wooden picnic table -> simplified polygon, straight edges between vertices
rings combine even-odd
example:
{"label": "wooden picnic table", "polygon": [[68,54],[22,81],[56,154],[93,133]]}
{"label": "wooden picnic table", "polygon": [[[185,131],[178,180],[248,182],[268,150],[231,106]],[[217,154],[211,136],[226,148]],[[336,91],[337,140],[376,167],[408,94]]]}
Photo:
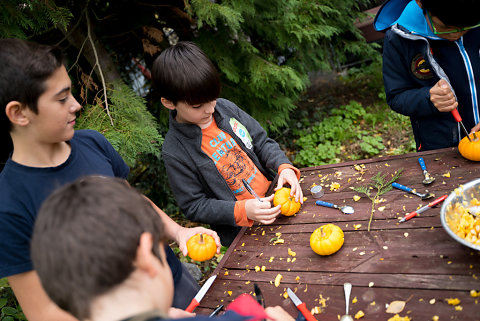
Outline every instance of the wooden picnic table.
{"label": "wooden picnic table", "polygon": [[[345,312],[343,285],[347,281],[353,284],[349,314],[354,315],[360,310],[366,315],[361,320],[387,320],[395,315],[386,312],[386,305],[394,301],[406,301],[406,306],[399,315],[409,317],[413,320],[431,320],[435,315],[441,320],[480,320],[480,297],[473,298],[470,294],[471,290],[480,291],[480,253],[458,243],[443,229],[439,216],[441,205],[433,208],[406,222],[399,224],[398,219],[433,200],[422,200],[418,197],[395,188],[381,196],[382,202],[376,205],[370,232],[367,229],[372,202],[363,194],[353,191],[350,187],[364,185],[371,182],[370,178],[379,172],[390,175],[403,167],[403,173],[396,181],[424,193],[426,189],[438,197],[451,192],[459,186],[480,176],[480,164],[463,159],[455,147],[440,150],[348,162],[301,169],[301,184],[304,194],[307,198],[298,214],[291,217],[281,217],[271,225],[257,225],[243,229],[234,241],[213,273],[219,275],[195,312],[206,315],[220,304],[226,305],[242,293],[253,293],[253,283],[257,283],[262,291],[267,306],[280,305],[293,316],[297,317],[297,311],[290,299],[284,297],[287,287],[291,288],[310,310],[315,309],[322,312],[314,316],[319,320],[338,320]],[[319,256],[311,250],[309,243],[311,233],[321,225],[333,222],[345,232],[344,246],[336,253],[330,256]],[[339,210],[318,206],[309,191],[313,184],[322,185],[325,195],[319,199],[339,205],[352,205],[356,213],[344,216]],[[430,186],[422,185],[423,175],[418,162],[420,155],[424,158],[428,171],[437,179]],[[448,298],[458,298],[461,303],[455,306],[446,303]],[[279,286],[275,287],[274,280],[279,273],[283,276]],[[335,191],[330,189],[331,183],[339,183],[339,188]],[[276,238],[284,239],[284,243],[273,244]],[[265,267],[265,271],[255,271],[256,266]],[[358,201],[354,201],[354,195],[362,196]],[[289,248],[297,255],[288,255]]]}

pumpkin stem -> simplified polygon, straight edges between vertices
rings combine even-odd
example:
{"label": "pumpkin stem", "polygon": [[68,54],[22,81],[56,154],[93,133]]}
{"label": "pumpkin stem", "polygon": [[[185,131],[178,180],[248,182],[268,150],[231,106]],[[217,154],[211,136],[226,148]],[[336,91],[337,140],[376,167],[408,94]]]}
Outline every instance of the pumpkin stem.
{"label": "pumpkin stem", "polygon": [[204,244],[205,242],[204,241],[203,234],[200,234],[200,237],[199,244]]}
{"label": "pumpkin stem", "polygon": [[322,238],[326,236],[326,233],[324,233],[323,228],[323,226],[320,227],[321,235]]}

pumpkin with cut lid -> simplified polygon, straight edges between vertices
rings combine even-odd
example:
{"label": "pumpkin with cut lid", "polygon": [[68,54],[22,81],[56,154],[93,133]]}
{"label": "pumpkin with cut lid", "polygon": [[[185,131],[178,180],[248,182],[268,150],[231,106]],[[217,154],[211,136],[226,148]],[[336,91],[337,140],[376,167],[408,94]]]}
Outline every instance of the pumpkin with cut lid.
{"label": "pumpkin with cut lid", "polygon": [[[460,142],[458,146],[458,149],[461,155],[465,158],[474,161],[480,161],[480,140],[477,136],[479,135],[477,134],[469,134],[469,136],[465,136]],[[469,138],[467,137],[470,137],[470,141]]]}

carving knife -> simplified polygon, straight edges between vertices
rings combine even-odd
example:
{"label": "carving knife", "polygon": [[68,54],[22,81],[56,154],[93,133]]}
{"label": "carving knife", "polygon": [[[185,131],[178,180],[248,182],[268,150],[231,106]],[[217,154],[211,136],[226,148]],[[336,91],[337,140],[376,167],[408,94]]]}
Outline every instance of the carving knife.
{"label": "carving knife", "polygon": [[188,307],[184,310],[188,312],[193,312],[193,311],[199,304],[214,281],[218,275],[214,275],[209,278],[204,284],[192,300]]}
{"label": "carving knife", "polygon": [[[469,141],[471,142],[472,140],[470,137],[469,133],[465,127],[462,121],[462,119],[457,109],[455,109],[451,111],[451,112],[456,121],[461,125],[461,127],[463,130]],[[475,133],[473,133],[474,140],[477,140]]]}
{"label": "carving knife", "polygon": [[307,321],[317,321],[307,308],[305,303],[302,302],[290,288],[288,288],[287,291],[288,294],[293,303],[294,303],[299,311],[300,311]]}

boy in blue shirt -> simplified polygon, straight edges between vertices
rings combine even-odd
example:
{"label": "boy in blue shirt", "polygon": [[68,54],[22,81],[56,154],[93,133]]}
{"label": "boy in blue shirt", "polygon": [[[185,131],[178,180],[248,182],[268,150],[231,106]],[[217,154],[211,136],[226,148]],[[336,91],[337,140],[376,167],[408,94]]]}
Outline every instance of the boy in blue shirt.
{"label": "boy in blue shirt", "polygon": [[480,127],[480,99],[479,95],[480,83],[480,57],[479,53],[480,43],[480,2],[476,0],[460,0],[453,2],[449,0],[390,0],[385,2],[375,17],[374,25],[377,30],[387,30],[385,37],[383,55],[383,73],[387,102],[393,110],[410,117],[412,127],[418,151],[422,151],[455,146],[465,134],[450,112],[457,108],[467,131],[476,132]]}
{"label": "boy in blue shirt", "polygon": [[[163,222],[149,202],[139,193],[119,179],[99,176],[89,176],[66,185],[52,193],[45,201],[40,210],[35,225],[32,241],[32,260],[45,289],[54,302],[80,320],[101,321],[117,320],[132,321],[144,321],[171,320],[167,313],[173,298],[173,281],[171,272],[166,261],[165,245],[168,237]],[[254,308],[248,310],[249,316],[239,314],[232,311],[232,305],[228,307],[225,315],[215,318],[204,316],[185,318],[181,320],[228,320],[235,321],[268,319],[285,321],[294,319],[280,307],[269,307],[263,310],[255,300],[250,299],[260,313],[254,314]]]}
{"label": "boy in blue shirt", "polygon": [[[76,113],[82,108],[71,94],[71,81],[64,66],[61,52],[58,48],[15,39],[1,39],[0,44],[0,114],[1,141],[13,143],[13,150],[0,175],[0,247],[2,251],[2,260],[0,260],[0,279],[6,276],[28,320],[75,320],[72,316],[57,307],[46,295],[32,266],[29,249],[32,231],[38,210],[43,201],[54,189],[87,175],[100,175],[117,177],[125,179],[129,172],[129,168],[107,140],[99,132],[88,130],[74,131]],[[174,306],[184,309],[199,287],[167,246],[167,259],[174,275],[176,291]],[[191,236],[200,232],[211,234],[220,246],[218,237],[215,232],[201,228],[187,229],[180,226],[172,220],[160,209],[151,203],[164,222],[167,236],[178,242],[181,249],[186,256],[186,241]]]}

